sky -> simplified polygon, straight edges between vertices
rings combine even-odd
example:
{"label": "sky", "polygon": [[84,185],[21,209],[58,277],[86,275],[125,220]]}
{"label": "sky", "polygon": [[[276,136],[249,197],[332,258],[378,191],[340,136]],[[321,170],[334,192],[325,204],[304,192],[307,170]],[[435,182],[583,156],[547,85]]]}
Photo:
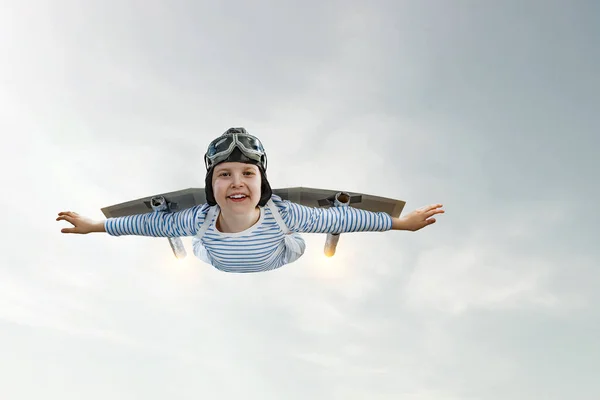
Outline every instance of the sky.
{"label": "sky", "polygon": [[[2,399],[153,399],[175,398],[472,400],[600,398],[600,332],[598,178],[600,62],[600,6],[594,1],[306,1],[144,2],[127,0],[27,2],[1,0],[0,27],[0,156],[4,238],[0,245],[0,390]],[[404,214],[427,204],[442,203],[446,211],[435,224],[417,232],[354,233],[342,235],[334,258],[323,256],[324,235],[306,233],[307,250],[301,260],[269,273],[228,275],[193,257],[190,238],[184,238],[189,257],[176,261],[166,239],[101,234],[65,235],[59,231],[70,224],[54,221],[59,211],[71,210],[100,221],[102,207],[160,193],[204,185],[203,155],[209,142],[230,127],[242,126],[262,140],[269,156],[268,177],[272,187],[306,186],[380,195],[406,201]]]}

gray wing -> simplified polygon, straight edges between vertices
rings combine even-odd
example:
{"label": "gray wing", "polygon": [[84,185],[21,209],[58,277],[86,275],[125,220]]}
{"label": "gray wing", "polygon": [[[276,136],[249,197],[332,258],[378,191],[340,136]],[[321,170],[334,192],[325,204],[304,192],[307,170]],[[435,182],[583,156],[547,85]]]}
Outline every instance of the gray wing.
{"label": "gray wing", "polygon": [[350,206],[356,208],[374,212],[384,212],[396,218],[399,217],[405,205],[405,201],[389,198],[360,193],[337,190],[323,189],[303,187],[292,187],[288,188],[283,188],[273,189],[273,193],[286,200],[306,206],[311,207],[330,207],[333,203],[335,195],[340,192],[344,192],[350,194]]}
{"label": "gray wing", "polygon": [[[311,207],[330,207],[336,194],[343,191],[350,195],[350,206],[360,209],[375,212],[384,212],[394,217],[399,217],[405,205],[405,201],[366,194],[337,190],[302,187],[274,188],[273,193],[285,200]],[[171,211],[178,211],[206,203],[204,188],[189,188],[182,190],[158,194],[106,207],[101,209],[106,218],[111,218],[152,212],[151,199],[155,197],[164,197],[167,202]]]}
{"label": "gray wing", "polygon": [[187,189],[154,195],[106,207],[101,209],[106,218],[111,218],[148,213],[153,211],[151,204],[151,198],[162,196],[168,202],[170,211],[174,212],[186,209],[198,205],[204,204],[206,200],[204,188],[189,188]]}

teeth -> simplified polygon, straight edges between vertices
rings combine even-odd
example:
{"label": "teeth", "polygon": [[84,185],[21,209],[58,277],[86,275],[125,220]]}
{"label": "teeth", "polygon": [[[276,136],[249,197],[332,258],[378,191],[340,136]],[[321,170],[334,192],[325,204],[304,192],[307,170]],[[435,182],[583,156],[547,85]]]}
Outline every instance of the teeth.
{"label": "teeth", "polygon": [[230,196],[230,198],[234,198],[236,199],[243,198],[247,197],[244,195],[234,195]]}

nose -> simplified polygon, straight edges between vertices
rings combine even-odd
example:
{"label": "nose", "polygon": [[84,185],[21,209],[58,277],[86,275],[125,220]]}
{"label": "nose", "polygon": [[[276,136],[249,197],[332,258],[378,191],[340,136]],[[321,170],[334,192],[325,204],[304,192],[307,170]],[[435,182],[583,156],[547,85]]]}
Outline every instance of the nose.
{"label": "nose", "polygon": [[242,181],[241,177],[237,174],[233,174],[231,186],[232,184],[232,187],[237,187],[241,186],[242,182]]}

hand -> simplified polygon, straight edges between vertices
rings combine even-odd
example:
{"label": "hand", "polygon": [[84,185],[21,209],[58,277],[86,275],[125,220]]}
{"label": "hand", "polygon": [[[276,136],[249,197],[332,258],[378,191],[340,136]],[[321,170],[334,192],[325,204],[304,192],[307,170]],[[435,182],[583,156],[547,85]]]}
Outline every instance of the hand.
{"label": "hand", "polygon": [[75,212],[67,211],[65,212],[60,212],[57,217],[56,221],[64,220],[72,224],[75,227],[69,228],[65,228],[61,229],[61,233],[68,233],[87,234],[93,232],[101,232],[105,231],[103,222],[99,221],[95,221],[90,219],[86,217],[81,216]]}
{"label": "hand", "polygon": [[412,231],[416,231],[421,229],[436,222],[436,219],[431,216],[438,214],[446,212],[440,208],[443,204],[432,204],[434,205],[425,206],[414,211],[399,219],[398,222],[398,229]]}

